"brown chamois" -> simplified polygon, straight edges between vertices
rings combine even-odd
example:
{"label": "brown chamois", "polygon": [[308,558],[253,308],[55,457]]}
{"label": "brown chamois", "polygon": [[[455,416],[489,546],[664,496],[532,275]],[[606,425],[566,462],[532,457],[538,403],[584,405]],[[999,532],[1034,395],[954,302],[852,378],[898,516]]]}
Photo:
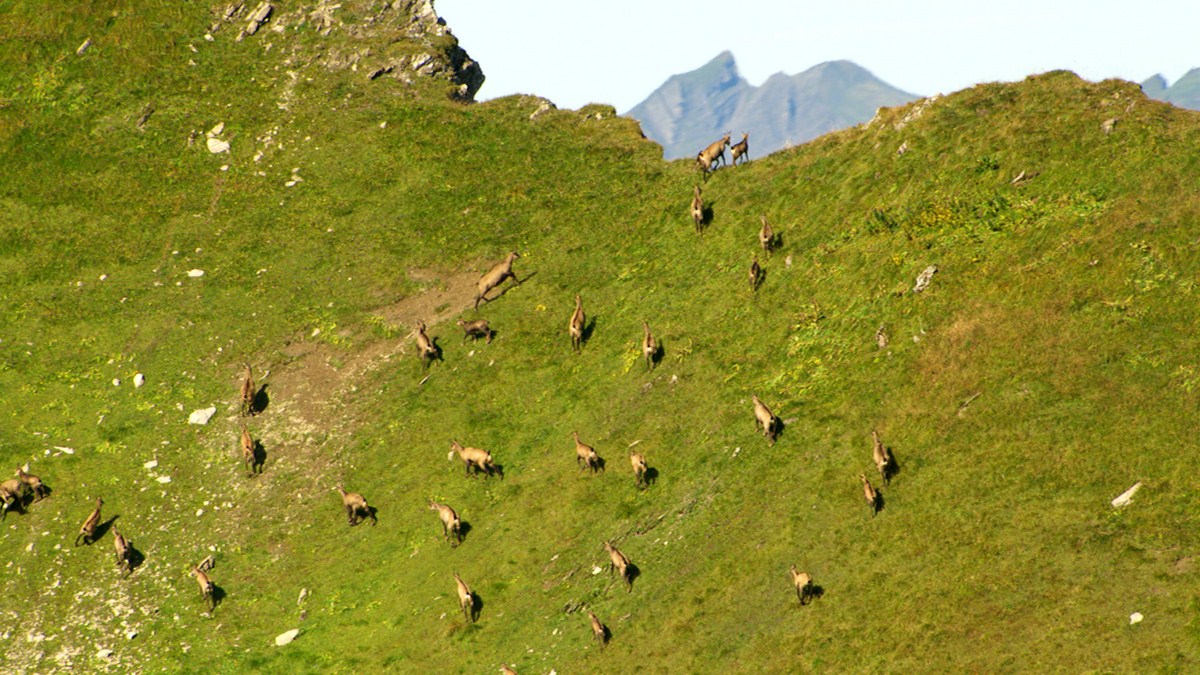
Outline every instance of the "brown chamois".
{"label": "brown chamois", "polygon": [[880,504],[878,491],[873,487],[864,474],[860,474],[860,478],[862,482],[864,498],[870,508],[873,517],[878,513]]}
{"label": "brown chamois", "polygon": [[594,449],[594,448],[581,442],[577,431],[572,433],[575,442],[576,458],[580,470],[590,469],[594,473],[603,469],[603,462]]}
{"label": "brown chamois", "polygon": [[701,194],[700,186],[696,185],[694,188],[693,198],[691,204],[690,211],[695,227],[697,233],[702,232],[704,221],[704,203]]}
{"label": "brown chamois", "polygon": [[501,664],[501,671],[502,675],[518,675],[517,671],[509,665],[505,664]]}
{"label": "brown chamois", "polygon": [[736,167],[740,158],[744,162],[749,162],[748,151],[748,133],[744,132],[742,140],[730,147],[732,163]]}
{"label": "brown chamois", "polygon": [[453,574],[456,584],[456,589],[460,606],[465,618],[474,624],[475,618],[475,600],[473,592],[457,573]]}
{"label": "brown chamois", "polygon": [[778,431],[777,426],[777,419],[770,409],[755,395],[752,395],[756,427],[756,432],[760,427],[768,439],[771,446],[774,445]]}
{"label": "brown chamois", "polygon": [[428,368],[429,364],[438,358],[438,349],[426,333],[426,324],[422,321],[417,321],[415,337],[418,348],[425,368]]}
{"label": "brown chamois", "polygon": [[639,453],[631,453],[629,458],[635,475],[637,487],[642,488],[647,487],[647,479],[648,465],[643,455]]}
{"label": "brown chamois", "polygon": [[23,510],[23,503],[26,496],[25,491],[25,484],[18,478],[13,478],[0,482],[0,502],[2,502],[2,513],[0,513],[0,518],[6,517],[8,510],[15,504]]}
{"label": "brown chamois", "polygon": [[801,606],[804,606],[813,596],[812,576],[805,572],[799,572],[794,564],[790,568],[791,577]]}
{"label": "brown chamois", "polygon": [[244,364],[240,389],[240,416],[248,416],[253,414],[255,399],[257,392],[250,365]]}
{"label": "brown chamois", "polygon": [[472,447],[465,447],[452,440],[451,445],[451,451],[447,457],[453,461],[455,452],[464,463],[466,475],[472,476],[480,471],[484,472],[488,478],[499,469],[494,465],[492,457],[488,451]]}
{"label": "brown chamois", "polygon": [[480,336],[486,337],[486,343],[490,344],[492,340],[492,332],[486,319],[480,319],[469,321],[465,321],[461,319],[456,322],[464,331],[463,341],[470,337],[476,342]]}
{"label": "brown chamois", "polygon": [[593,612],[589,611],[589,621],[594,637],[600,644],[600,649],[603,650],[607,643],[608,639],[608,632],[605,626]]}
{"label": "brown chamois", "polygon": [[242,452],[243,460],[248,472],[246,476],[251,477],[262,472],[263,467],[255,450],[255,445],[252,437],[245,426],[242,424],[240,438],[240,447]]}
{"label": "brown chamois", "polygon": [[873,448],[873,460],[878,470],[885,485],[890,485],[890,478],[894,467],[893,458],[889,450],[882,442],[876,430],[872,430]]}
{"label": "brown chamois", "polygon": [[775,234],[765,215],[760,215],[761,227],[758,236],[761,247],[765,254],[770,255],[774,247],[775,241]]}
{"label": "brown chamois", "polygon": [[490,290],[500,285],[505,279],[512,278],[518,285],[520,282],[512,271],[512,262],[521,256],[515,251],[509,253],[507,257],[482,276],[477,283],[478,289],[474,304],[474,309],[478,309],[479,304]]}
{"label": "brown chamois", "polygon": [[437,511],[441,523],[443,527],[444,537],[448,539],[453,535],[452,547],[455,547],[462,542],[461,521],[457,513],[449,506],[429,500],[429,509]]}
{"label": "brown chamois", "polygon": [[648,323],[644,322],[643,325],[644,332],[642,342],[642,352],[647,365],[647,371],[653,370],[654,364],[654,359],[658,351],[658,343],[648,327]]}
{"label": "brown chamois", "polygon": [[193,567],[189,574],[196,579],[198,585],[203,598],[207,604],[209,613],[215,610],[215,600],[214,585],[206,573],[198,567]]}
{"label": "brown chamois", "polygon": [[580,295],[576,293],[575,300],[575,309],[570,319],[568,327],[573,349],[576,353],[580,352],[583,339],[583,335],[585,323],[585,316]]}
{"label": "brown chamois", "polygon": [[93,542],[96,530],[101,518],[101,508],[103,504],[103,498],[97,497],[95,507],[83,523],[75,541],[75,546],[79,545],[81,538],[84,543],[89,545]]}
{"label": "brown chamois", "polygon": [[132,561],[132,550],[127,541],[114,526],[113,530],[114,536],[114,544],[116,555],[117,564],[119,568],[125,570],[125,577],[127,577],[133,572]]}
{"label": "brown chamois", "polygon": [[349,492],[345,491],[343,485],[339,484],[334,488],[338,491],[342,498],[343,504],[347,514],[349,525],[354,526],[358,524],[367,518],[371,518],[373,526],[377,524],[377,519],[374,513],[369,506],[366,499],[360,493]]}
{"label": "brown chamois", "polygon": [[729,146],[730,140],[730,134],[726,133],[722,138],[712,143],[697,154],[697,165],[703,170],[706,180],[709,173],[715,171],[717,162],[726,163],[724,151]]}
{"label": "brown chamois", "polygon": [[31,474],[25,472],[23,468],[18,468],[16,475],[19,481],[32,491],[35,497],[35,501],[39,501],[45,497],[48,490],[42,481],[39,476]]}
{"label": "brown chamois", "polygon": [[755,253],[748,271],[748,275],[749,281],[752,291],[756,291],[762,282],[763,272]]}
{"label": "brown chamois", "polygon": [[608,542],[604,542],[604,547],[610,557],[610,574],[613,570],[617,570],[627,587],[627,592],[632,590],[631,564],[628,557]]}

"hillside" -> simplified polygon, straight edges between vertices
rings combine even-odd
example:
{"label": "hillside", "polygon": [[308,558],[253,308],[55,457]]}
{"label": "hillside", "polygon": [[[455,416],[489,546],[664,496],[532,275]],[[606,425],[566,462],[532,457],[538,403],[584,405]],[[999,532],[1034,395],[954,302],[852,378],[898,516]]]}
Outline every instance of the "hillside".
{"label": "hillside", "polygon": [[890,86],[850,61],[825,62],[795,75],[776,73],[756,88],[739,75],[733,55],[727,50],[697,70],[671,77],[645,100],[624,114],[639,121],[646,136],[662,145],[666,159],[694,157],[699,150],[726,133],[732,133],[736,142],[742,133],[750,133],[752,156],[759,157],[871,119],[877,109],[909,102],[918,97]]}
{"label": "hillside", "polygon": [[[0,522],[0,654],[13,672],[497,672],[503,662],[522,672],[1195,671],[1199,666],[1197,466],[1187,422],[1199,402],[1196,315],[1199,115],[1146,98],[1136,84],[1054,72],[885,109],[869,122],[713,175],[702,185],[713,219],[698,236],[687,214],[696,174],[690,160],[670,162],[609,106],[557,111],[531,97],[466,104],[475,69],[424,3],[277,4],[274,17],[242,41],[224,9],[161,0],[132,9],[21,2],[0,15],[0,73],[0,274],[0,467],[29,466],[53,492]],[[872,517],[858,475],[881,484],[870,459],[876,429],[900,465]],[[519,283],[473,311],[478,276],[514,249]],[[447,455],[452,440],[491,451],[504,476],[470,478]],[[348,527],[336,484],[365,495],[379,523]],[[469,525],[461,547],[447,544],[429,499],[451,504]],[[246,362],[264,386],[256,416],[238,417],[238,382]],[[773,447],[753,427],[752,394],[764,399],[785,424]],[[209,616],[189,570],[209,555],[221,601]],[[267,455],[262,475],[247,478],[237,440],[243,423]],[[572,353],[566,327],[578,292],[592,327],[580,354]],[[627,554],[638,570],[630,591],[607,569],[606,540]],[[424,369],[412,336],[417,320],[427,324],[443,358]],[[102,527],[94,545],[72,545],[97,496],[104,499]],[[638,347],[644,320],[663,342],[662,360],[648,372]],[[600,474],[576,468],[573,431],[608,462]],[[820,597],[799,608],[788,566],[811,572]],[[477,593],[478,622],[464,621],[455,595],[454,572]],[[465,342],[456,319],[488,318],[494,341]],[[113,560],[117,530],[140,552],[127,579]],[[783,236],[769,258],[756,247],[760,214]],[[638,490],[627,456],[644,453],[656,480]],[[745,271],[757,252],[767,276],[752,294]],[[591,638],[589,611],[612,633],[604,649]],[[1109,502],[1139,480],[1144,486],[1123,510]],[[913,293],[914,279],[936,264],[929,288]],[[208,424],[188,424],[190,413],[212,407]],[[278,648],[273,638],[292,628],[300,636]],[[229,151],[210,153],[209,134]]]}

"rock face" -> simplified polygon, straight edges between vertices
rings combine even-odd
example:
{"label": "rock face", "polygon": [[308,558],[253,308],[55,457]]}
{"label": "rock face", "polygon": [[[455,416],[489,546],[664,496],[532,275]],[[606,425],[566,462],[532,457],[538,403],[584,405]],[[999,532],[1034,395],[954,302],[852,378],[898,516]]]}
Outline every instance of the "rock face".
{"label": "rock face", "polygon": [[774,74],[758,88],[739,76],[733,55],[726,51],[695,71],[673,76],[646,99],[624,114],[639,121],[646,136],[662,145],[666,159],[690,157],[727,131],[739,136],[743,132],[750,133],[751,160],[787,146],[805,142],[825,133],[867,122],[879,107],[901,105],[919,97],[890,86],[848,60],[823,63],[796,75]]}

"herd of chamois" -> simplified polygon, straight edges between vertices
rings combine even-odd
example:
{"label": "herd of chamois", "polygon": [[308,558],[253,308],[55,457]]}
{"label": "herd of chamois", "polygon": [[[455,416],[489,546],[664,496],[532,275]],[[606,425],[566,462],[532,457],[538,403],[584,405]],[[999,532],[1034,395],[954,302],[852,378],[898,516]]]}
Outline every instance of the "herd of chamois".
{"label": "herd of chamois", "polygon": [[[28,473],[27,467],[17,470],[17,477],[0,482],[0,519],[13,507],[24,511],[30,503],[44,499],[50,491],[38,476]],[[731,146],[728,133],[698,153],[696,163],[705,180],[721,163],[727,165],[724,150],[731,147],[732,165],[748,160],[748,134]],[[503,478],[502,470],[488,451],[451,441],[450,458],[458,456],[468,477],[498,475]],[[513,251],[479,278],[473,308],[494,299],[486,296],[508,279],[520,284],[511,266],[520,255]],[[341,497],[348,522],[351,527],[369,519],[376,524],[375,511],[361,494],[347,491],[340,482],[335,488]],[[756,431],[760,431],[774,447],[783,423],[756,394],[751,397]],[[429,500],[428,507],[437,513],[446,539],[456,548],[464,541],[463,525],[457,512],[448,505]],[[240,427],[239,444],[248,477],[263,471],[263,456],[244,422]],[[883,484],[888,486],[897,467],[891,452],[873,429],[872,436],[872,458]],[[256,415],[257,388],[250,365],[243,366],[238,401],[240,418]],[[607,540],[602,544],[610,559],[609,570],[617,573],[630,592],[637,569],[626,555]],[[94,507],[82,523],[74,545],[91,545],[103,533],[100,528],[103,499],[96,496]],[[192,567],[189,575],[195,578],[210,615],[218,604],[213,582],[207,574],[212,558]],[[594,472],[604,471],[604,462],[594,448],[581,441],[578,431],[572,432],[579,469]],[[584,342],[585,318],[582,299],[577,293],[568,326],[573,352],[580,353]],[[418,320],[414,334],[419,356],[426,368],[441,356],[439,349],[426,332],[426,324]],[[810,575],[791,565],[790,574],[801,607],[820,595]],[[454,578],[461,611],[468,622],[477,619],[477,598],[466,582],[455,571]],[[118,568],[128,577],[134,571],[133,546],[113,527],[113,536]],[[491,344],[493,332],[486,319],[456,321],[464,332],[463,340],[483,337]],[[644,322],[641,347],[648,371],[652,370],[661,349],[648,324]],[[638,489],[648,489],[651,471],[644,456],[631,450],[629,459]],[[761,250],[768,256],[779,244],[779,237],[763,214],[758,238]],[[695,185],[690,213],[698,233],[703,230],[706,214],[700,185]],[[862,492],[873,516],[883,507],[879,490],[861,473]],[[595,638],[603,649],[612,634],[593,612],[588,611],[589,622]],[[751,289],[756,290],[762,280],[762,268],[755,253],[749,273]],[[506,664],[503,672],[516,673]]]}

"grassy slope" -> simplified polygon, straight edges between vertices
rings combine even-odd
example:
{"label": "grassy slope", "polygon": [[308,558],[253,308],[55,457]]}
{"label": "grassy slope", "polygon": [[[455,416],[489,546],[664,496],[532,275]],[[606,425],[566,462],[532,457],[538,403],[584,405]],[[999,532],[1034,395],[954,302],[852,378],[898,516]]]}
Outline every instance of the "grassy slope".
{"label": "grassy slope", "polygon": [[[20,666],[103,665],[90,654],[103,645],[150,670],[374,670],[386,666],[491,673],[502,660],[524,672],[758,670],[1058,669],[1119,671],[1197,667],[1195,464],[1186,428],[1196,400],[1197,117],[1144,99],[1126,82],[1087,84],[1064,72],[974,90],[884,113],[878,121],[714,176],[705,189],[716,219],[700,238],[685,217],[693,175],[687,163],[664,164],[627,122],[558,111],[529,122],[536,103],[514,99],[467,107],[396,93],[396,86],[306,66],[287,111],[278,107],[286,81],[260,43],[198,40],[211,18],[166,2],[139,10],[71,11],[36,23],[19,5],[4,6],[5,34],[38,34],[34,49],[5,44],[0,137],[7,177],[0,189],[0,324],[0,458],[6,466],[31,460],[56,493],[0,530],[13,564],[0,569],[4,649]],[[385,308],[426,285],[405,271],[479,269],[512,248],[533,279],[482,310],[502,336],[470,357],[449,323],[434,327],[447,356],[426,383],[411,351],[344,384],[366,352],[406,344],[408,327],[387,325]],[[251,483],[238,475],[232,379],[244,359],[277,374],[272,407],[250,424],[268,443],[268,474]],[[87,550],[69,546],[96,493],[148,560],[127,582],[112,569],[109,536]],[[856,475],[869,469],[869,430],[878,428],[903,466],[875,520],[862,503]],[[331,405],[306,407],[281,385],[316,359],[295,350],[311,341],[340,386]],[[468,481],[444,458],[449,438],[491,449],[506,469],[506,481]],[[752,298],[743,278],[762,212],[784,232],[763,289]],[[207,620],[184,571],[214,546],[225,600]],[[330,486],[343,479],[381,509],[379,527],[346,529]],[[424,501],[431,497],[452,503],[473,526],[463,547],[450,551]],[[612,537],[642,570],[630,595],[605,574],[591,575]],[[749,394],[758,392],[789,423],[774,449],[751,432]],[[564,327],[576,291],[598,323],[582,355],[571,356]],[[188,132],[224,121],[235,136],[230,158],[183,148]],[[471,582],[484,602],[480,623],[468,628],[455,613],[452,570]],[[576,429],[608,459],[609,471],[593,478],[576,472],[569,433]],[[666,341],[665,360],[652,375],[642,372],[636,345],[643,319]],[[798,611],[785,572],[792,562],[812,572],[825,597]],[[633,488],[624,448],[636,440],[660,478],[646,493]],[[602,654],[591,643],[581,602],[607,621],[614,640]],[[255,138],[278,124],[284,146],[254,164]],[[1106,503],[1137,479],[1147,483],[1131,508],[1115,514]],[[187,411],[216,403],[221,412],[206,428],[183,425]],[[932,262],[940,269],[926,293],[901,292]],[[132,127],[147,99],[158,106],[144,134]],[[149,378],[142,391],[110,383],[138,370]],[[305,634],[283,650],[270,637],[297,625]],[[172,483],[156,484],[141,464],[155,457]],[[74,58],[80,34],[93,36],[96,51]],[[312,591],[301,622],[294,599],[302,586]],[[872,336],[885,325],[892,346],[878,351]],[[1021,169],[1038,175],[1019,187],[1008,182]],[[295,166],[305,182],[284,188]],[[60,444],[77,453],[43,457]]]}

